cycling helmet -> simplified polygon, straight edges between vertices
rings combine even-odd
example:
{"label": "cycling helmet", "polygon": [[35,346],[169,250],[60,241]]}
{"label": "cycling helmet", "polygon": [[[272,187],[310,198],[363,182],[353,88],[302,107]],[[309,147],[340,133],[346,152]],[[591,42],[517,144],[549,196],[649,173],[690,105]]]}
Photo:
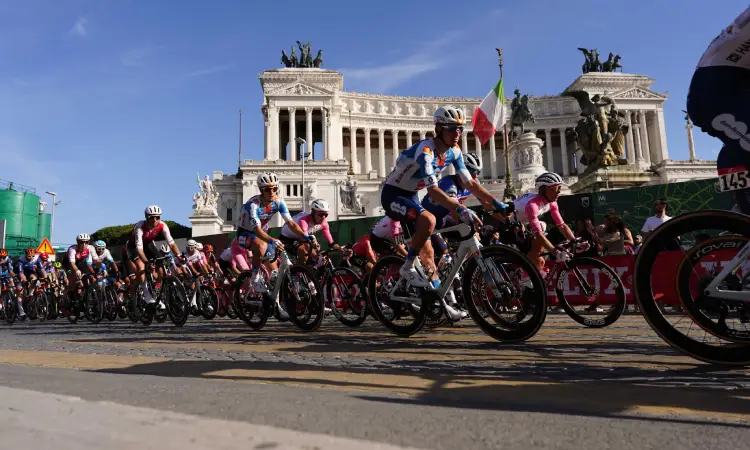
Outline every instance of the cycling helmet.
{"label": "cycling helmet", "polygon": [[28,257],[30,257],[36,254],[36,249],[31,247],[25,249],[25,255]]}
{"label": "cycling helmet", "polygon": [[82,233],[78,235],[76,239],[77,243],[89,242],[90,241],[90,237],[89,235],[85,233]]}
{"label": "cycling helmet", "polygon": [[94,244],[95,248],[98,249],[105,249],[106,247],[106,243],[102,240],[97,240]]}
{"label": "cycling helmet", "polygon": [[259,188],[263,188],[271,186],[276,186],[279,182],[278,178],[276,174],[272,172],[266,172],[261,174],[257,178],[257,183]]}
{"label": "cycling helmet", "polygon": [[198,251],[202,251],[203,249],[203,244],[199,242],[198,242],[196,246],[196,247]]}
{"label": "cycling helmet", "polygon": [[212,253],[214,250],[213,246],[210,244],[206,244],[204,247],[205,252],[208,253]]}
{"label": "cycling helmet", "polygon": [[4,257],[8,256],[8,252],[7,249],[2,248],[1,250],[0,248],[0,257]]}
{"label": "cycling helmet", "polygon": [[45,262],[48,261],[49,256],[45,253],[41,253],[40,255],[40,259]]}
{"label": "cycling helmet", "polygon": [[191,239],[189,239],[186,244],[187,248],[192,249],[197,247],[198,245],[198,244],[195,240]]}
{"label": "cycling helmet", "polygon": [[465,115],[461,109],[448,105],[450,106],[440,107],[436,109],[433,115],[433,121],[435,125],[464,125],[465,121]]}
{"label": "cycling helmet", "polygon": [[535,183],[537,189],[543,186],[549,186],[562,185],[563,181],[561,177],[557,174],[552,172],[546,172],[536,178]]}
{"label": "cycling helmet", "polygon": [[481,173],[483,168],[483,164],[481,158],[475,153],[465,153],[463,158],[465,165],[469,171],[469,172],[477,174]]}
{"label": "cycling helmet", "polygon": [[144,213],[146,217],[153,216],[159,216],[163,213],[160,207],[156,205],[150,205],[145,209]]}
{"label": "cycling helmet", "polygon": [[330,210],[329,203],[322,199],[315,199],[311,204],[311,209],[314,211],[329,212]]}
{"label": "cycling helmet", "polygon": [[166,244],[161,244],[161,246],[159,248],[162,253],[167,254],[170,252],[170,249],[168,245]]}

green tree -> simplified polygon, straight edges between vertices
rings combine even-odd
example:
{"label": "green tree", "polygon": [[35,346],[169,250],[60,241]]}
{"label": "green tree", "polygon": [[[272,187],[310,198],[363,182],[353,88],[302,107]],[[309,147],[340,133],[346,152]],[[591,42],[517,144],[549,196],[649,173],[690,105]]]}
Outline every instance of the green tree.
{"label": "green tree", "polygon": [[[92,241],[99,240],[104,240],[109,245],[124,245],[129,238],[135,225],[134,223],[132,224],[104,227],[91,234]],[[191,237],[192,232],[191,228],[169,220],[164,221],[169,227],[172,237],[176,239],[181,238],[187,238]]]}

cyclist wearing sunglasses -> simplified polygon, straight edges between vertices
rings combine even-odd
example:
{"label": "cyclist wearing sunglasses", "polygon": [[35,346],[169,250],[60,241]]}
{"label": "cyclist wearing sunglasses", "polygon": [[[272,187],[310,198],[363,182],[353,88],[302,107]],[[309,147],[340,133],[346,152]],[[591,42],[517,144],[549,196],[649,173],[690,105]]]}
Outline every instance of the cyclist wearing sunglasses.
{"label": "cyclist wearing sunglasses", "polygon": [[545,237],[545,230],[538,217],[549,212],[553,222],[567,240],[575,240],[576,238],[561,216],[557,202],[563,182],[562,178],[557,173],[547,172],[537,177],[535,183],[538,193],[529,192],[516,199],[515,205],[518,221],[527,225],[527,229],[531,231],[533,235],[529,252],[527,254],[530,260],[535,263],[543,277],[546,273],[544,269],[545,261],[541,254],[544,250],[555,255],[556,259],[567,260],[572,256],[566,251],[558,249]]}
{"label": "cyclist wearing sunglasses", "polygon": [[[149,307],[156,306],[160,311],[165,309],[165,305],[161,302],[157,305],[147,286],[145,272],[145,263],[149,258],[154,259],[162,256],[154,241],[160,236],[164,239],[174,255],[180,255],[180,251],[171,235],[168,225],[160,219],[162,211],[158,205],[149,205],[144,212],[145,220],[137,222],[130,237],[125,246],[126,252],[126,266],[130,274],[135,274],[136,282],[131,284],[133,299],[136,295],[136,290],[139,285],[142,287],[144,299]],[[161,272],[156,271],[156,281],[160,281]]]}
{"label": "cyclist wearing sunglasses", "polygon": [[[316,199],[311,204],[311,213],[301,212],[294,216],[294,223],[298,224],[304,233],[313,237],[317,232],[322,232],[323,236],[328,244],[328,248],[339,248],[339,246],[332,237],[327,219],[330,211],[329,203],[322,199]],[[297,264],[306,264],[309,256],[314,260],[318,258],[312,245],[317,242],[306,243],[304,238],[297,235],[286,223],[282,228],[280,236],[281,242],[293,253],[297,255]]]}
{"label": "cyclist wearing sunglasses", "polygon": [[[424,208],[420,203],[418,192],[424,188],[435,203],[457,213],[462,221],[481,225],[481,221],[475,213],[444,193],[437,185],[437,177],[446,168],[452,164],[467,189],[483,203],[492,204],[494,209],[503,210],[508,206],[498,201],[485,189],[471,177],[458,144],[465,120],[463,111],[452,106],[438,107],[433,116],[435,128],[435,138],[429,138],[421,141],[401,153],[395,164],[394,168],[386,180],[381,195],[381,204],[389,217],[402,222],[403,227],[414,231],[411,244],[404,264],[400,270],[400,275],[413,286],[438,288],[440,284],[433,257],[434,253],[428,238],[434,229],[436,222],[435,216]],[[426,280],[414,269],[414,262],[417,254],[428,273],[432,273],[433,280]]]}
{"label": "cyclist wearing sunglasses", "polygon": [[[304,232],[294,220],[290,214],[285,202],[278,195],[278,188],[279,180],[275,173],[267,172],[259,175],[257,179],[257,183],[261,193],[249,199],[242,207],[237,224],[237,236],[233,244],[233,256],[238,256],[242,270],[248,270],[245,253],[241,250],[250,248],[252,252],[253,273],[252,278],[254,288],[256,292],[267,292],[266,286],[259,269],[261,264],[261,255],[272,256],[274,247],[281,249],[285,248],[281,241],[272,237],[267,233],[269,220],[278,212],[293,232],[307,241],[311,240],[311,236]],[[277,305],[282,318],[287,315],[277,301]],[[272,270],[277,270],[278,260],[268,266]]]}

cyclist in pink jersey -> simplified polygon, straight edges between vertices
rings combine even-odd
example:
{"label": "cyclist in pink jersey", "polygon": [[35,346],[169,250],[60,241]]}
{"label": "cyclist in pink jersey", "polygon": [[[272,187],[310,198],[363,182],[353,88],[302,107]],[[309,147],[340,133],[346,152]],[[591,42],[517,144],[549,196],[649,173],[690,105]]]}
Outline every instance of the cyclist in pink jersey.
{"label": "cyclist in pink jersey", "polygon": [[[305,235],[314,236],[317,232],[321,232],[327,243],[329,248],[338,249],[340,247],[332,237],[327,219],[330,209],[328,202],[322,199],[316,199],[311,204],[311,213],[303,212],[299,213],[293,217],[294,222],[301,228]],[[297,256],[296,264],[306,264],[308,261],[308,257],[313,261],[317,260],[317,250],[320,247],[315,239],[309,241],[298,235],[287,223],[281,228],[280,240],[291,253]]]}
{"label": "cyclist in pink jersey", "polygon": [[569,240],[574,240],[575,236],[566,224],[560,214],[557,202],[563,182],[561,177],[555,173],[548,172],[538,176],[535,182],[538,193],[528,193],[515,200],[515,209],[519,221],[527,225],[533,236],[530,249],[527,255],[536,265],[539,271],[544,275],[545,259],[540,255],[545,250],[559,259],[568,260],[571,256],[567,251],[558,249],[545,236],[544,228],[539,220],[539,216],[549,212],[554,223],[560,230],[563,236]]}

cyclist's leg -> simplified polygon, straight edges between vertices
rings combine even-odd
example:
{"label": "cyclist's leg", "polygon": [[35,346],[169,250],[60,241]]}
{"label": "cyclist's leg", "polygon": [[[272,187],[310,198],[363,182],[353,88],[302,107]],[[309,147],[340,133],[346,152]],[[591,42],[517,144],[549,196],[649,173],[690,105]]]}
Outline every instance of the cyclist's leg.
{"label": "cyclist's leg", "polygon": [[545,258],[541,256],[544,249],[543,239],[541,234],[536,234],[533,238],[530,245],[530,249],[527,255],[532,262],[536,266],[540,273],[544,275],[545,271]]}

